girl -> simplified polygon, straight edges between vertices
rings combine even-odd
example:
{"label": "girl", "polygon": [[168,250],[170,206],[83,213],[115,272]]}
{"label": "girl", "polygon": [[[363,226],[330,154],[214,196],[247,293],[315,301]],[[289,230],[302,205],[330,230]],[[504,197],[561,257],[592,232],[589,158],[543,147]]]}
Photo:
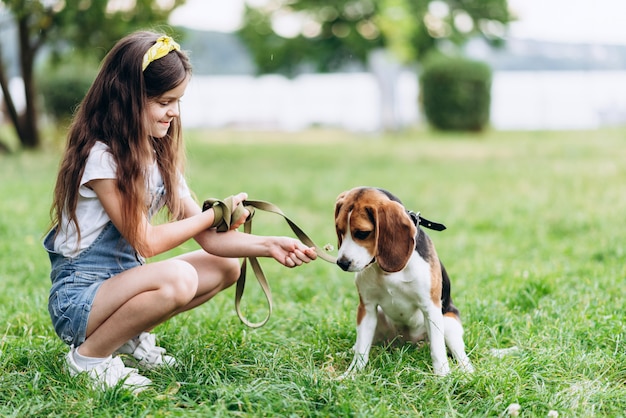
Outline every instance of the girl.
{"label": "girl", "polygon": [[[316,259],[315,251],[292,238],[248,235],[236,231],[249,214],[246,210],[241,218],[233,221],[230,231],[218,234],[213,226],[220,224],[220,212],[210,209],[203,212],[193,198],[183,177],[183,158],[179,104],[191,77],[191,66],[188,57],[171,38],[150,32],[136,32],[120,40],[107,55],[95,80],[78,109],[68,135],[68,141],[57,179],[51,213],[53,226],[43,242],[51,261],[51,288],[49,300],[49,312],[56,332],[71,348],[65,360],[72,376],[85,371],[96,385],[105,388],[120,384],[139,392],[152,382],[123,363],[116,353],[129,353],[144,369],[175,364],[175,359],[155,344],[155,337],[147,331],[177,314],[199,306],[236,281],[239,274],[238,257],[252,256],[271,257],[288,268]],[[193,237],[203,249],[163,261],[146,264],[144,259],[172,249]],[[153,226],[149,219],[164,206],[169,210],[170,222]],[[244,192],[233,197],[233,209],[248,197]]]}

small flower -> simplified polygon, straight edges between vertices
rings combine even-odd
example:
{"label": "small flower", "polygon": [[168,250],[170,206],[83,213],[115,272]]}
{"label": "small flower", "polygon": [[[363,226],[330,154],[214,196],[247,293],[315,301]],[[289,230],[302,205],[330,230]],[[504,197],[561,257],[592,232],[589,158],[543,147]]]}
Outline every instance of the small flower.
{"label": "small flower", "polygon": [[556,418],[560,415],[559,414],[558,412],[554,410],[550,410],[547,415],[547,417],[552,418]]}
{"label": "small flower", "polygon": [[521,410],[521,406],[520,405],[516,403],[511,403],[507,408],[507,413],[508,415],[516,417],[519,416],[520,410]]}
{"label": "small flower", "polygon": [[503,358],[509,355],[510,355],[514,354],[520,350],[517,346],[507,348],[499,349],[494,348],[490,349],[490,354],[495,357],[499,358]]}

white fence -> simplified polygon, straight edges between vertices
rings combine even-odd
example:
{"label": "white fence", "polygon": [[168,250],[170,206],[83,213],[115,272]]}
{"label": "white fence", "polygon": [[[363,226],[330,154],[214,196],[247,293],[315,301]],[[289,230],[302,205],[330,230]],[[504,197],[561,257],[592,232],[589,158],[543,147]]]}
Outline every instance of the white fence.
{"label": "white fence", "polygon": [[[313,125],[334,126],[354,131],[375,131],[381,128],[381,94],[377,81],[370,73],[346,73],[348,74],[306,75],[290,80],[280,76],[247,77],[243,76],[194,76],[183,100],[183,118],[186,127],[233,127],[290,130],[299,130]],[[514,129],[530,130],[551,129],[592,129],[607,125],[626,124],[626,72],[498,72],[493,75],[491,122],[495,129],[507,130]],[[400,73],[394,100],[397,119],[401,125],[411,125],[419,122],[417,77],[411,72]]]}
{"label": "white fence", "polygon": [[300,130],[312,125],[337,126],[351,130],[371,131],[379,128],[380,109],[379,102],[379,90],[375,80],[369,73],[352,73],[350,74],[309,75],[290,80],[280,76],[263,76],[258,78],[241,76],[225,77],[193,77],[191,82],[183,99],[182,110],[184,127],[220,127],[229,126],[249,128],[261,128],[285,130]]}
{"label": "white fence", "polygon": [[626,72],[591,71],[589,72],[501,72],[495,74],[492,89],[491,121],[496,129],[589,129],[614,125],[626,125]]}

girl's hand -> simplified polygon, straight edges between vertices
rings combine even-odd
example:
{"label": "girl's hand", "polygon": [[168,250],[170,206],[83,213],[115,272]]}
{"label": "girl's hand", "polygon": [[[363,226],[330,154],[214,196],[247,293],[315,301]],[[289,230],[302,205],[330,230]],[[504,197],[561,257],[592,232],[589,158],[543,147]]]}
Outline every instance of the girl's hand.
{"label": "girl's hand", "polygon": [[308,247],[303,244],[299,240],[287,237],[267,237],[272,240],[270,250],[271,256],[278,262],[287,267],[295,267],[314,260],[317,258],[316,250],[312,247]]}
{"label": "girl's hand", "polygon": [[[231,219],[231,225],[230,229],[235,230],[239,228],[247,220],[251,213],[246,209],[244,209],[244,213],[242,215],[239,219]],[[238,206],[249,197],[246,192],[242,192],[233,196],[233,213]]]}

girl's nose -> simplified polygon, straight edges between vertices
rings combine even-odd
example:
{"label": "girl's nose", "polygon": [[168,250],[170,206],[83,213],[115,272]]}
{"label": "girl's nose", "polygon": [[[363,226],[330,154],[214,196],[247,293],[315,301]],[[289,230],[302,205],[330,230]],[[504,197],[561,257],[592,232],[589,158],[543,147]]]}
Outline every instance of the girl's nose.
{"label": "girl's nose", "polygon": [[180,107],[178,103],[174,104],[175,105],[170,106],[167,112],[167,115],[170,117],[178,117],[180,113]]}

